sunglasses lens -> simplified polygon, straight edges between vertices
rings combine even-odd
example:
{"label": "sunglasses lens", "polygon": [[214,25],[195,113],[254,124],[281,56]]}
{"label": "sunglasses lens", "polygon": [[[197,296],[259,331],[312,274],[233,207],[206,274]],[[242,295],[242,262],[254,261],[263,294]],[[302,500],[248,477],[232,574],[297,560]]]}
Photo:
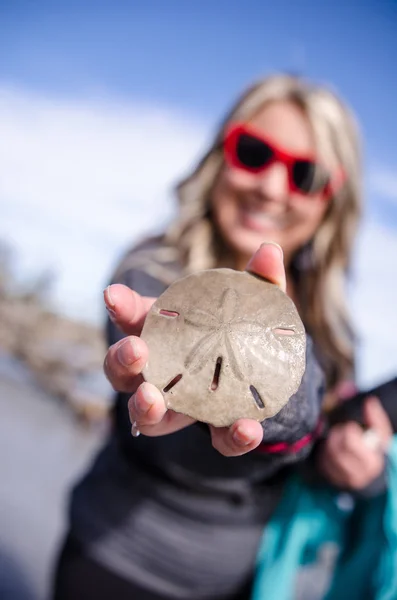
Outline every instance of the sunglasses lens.
{"label": "sunglasses lens", "polygon": [[269,163],[273,156],[273,151],[266,143],[259,139],[248,134],[242,133],[238,139],[236,147],[236,152],[239,162],[246,167],[251,169],[255,169],[263,167]]}
{"label": "sunglasses lens", "polygon": [[327,175],[320,166],[313,162],[302,160],[298,160],[294,162],[293,171],[293,179],[296,187],[304,193],[309,194],[313,194],[323,191],[328,181]]}

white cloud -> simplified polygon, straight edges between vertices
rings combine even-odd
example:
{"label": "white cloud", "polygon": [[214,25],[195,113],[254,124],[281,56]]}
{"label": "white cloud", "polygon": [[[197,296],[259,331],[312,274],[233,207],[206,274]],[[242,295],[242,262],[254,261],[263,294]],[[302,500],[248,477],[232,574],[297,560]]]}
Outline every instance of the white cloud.
{"label": "white cloud", "polygon": [[1,208],[0,237],[9,241],[21,255],[21,274],[34,273],[43,268],[52,268],[58,273],[58,280],[53,299],[56,304],[70,314],[97,320],[102,311],[101,289],[122,249],[138,236],[149,230],[155,230],[173,214],[174,200],[170,192],[173,184],[187,169],[201,146],[207,129],[202,123],[160,106],[149,106],[141,103],[125,104],[87,100],[75,102],[50,99],[19,90],[0,87],[0,204]]}
{"label": "white cloud", "polygon": [[351,297],[351,309],[361,342],[361,346],[358,355],[359,380],[364,387],[369,386],[393,375],[397,375],[397,237],[391,230],[374,222],[364,222],[356,247],[355,270],[354,282]]}
{"label": "white cloud", "polygon": [[379,167],[372,170],[370,177],[370,187],[373,192],[392,200],[397,201],[397,168],[393,169],[389,167]]}
{"label": "white cloud", "polygon": [[[125,104],[87,100],[75,101],[50,99],[19,90],[0,87],[0,238],[10,241],[20,253],[20,273],[25,277],[46,268],[53,268],[59,275],[52,299],[58,308],[73,316],[98,321],[103,312],[101,291],[120,252],[131,242],[146,231],[156,229],[174,213],[170,190],[173,182],[184,173],[203,146],[209,125],[165,107],[139,103]],[[394,264],[397,253],[397,238],[377,224],[365,223],[357,248],[357,275],[351,298],[356,323],[363,342],[359,357],[359,376],[363,385],[368,385],[397,370],[397,270]],[[390,197],[396,197],[396,180],[393,173],[384,170],[382,177],[379,173],[371,182]]]}

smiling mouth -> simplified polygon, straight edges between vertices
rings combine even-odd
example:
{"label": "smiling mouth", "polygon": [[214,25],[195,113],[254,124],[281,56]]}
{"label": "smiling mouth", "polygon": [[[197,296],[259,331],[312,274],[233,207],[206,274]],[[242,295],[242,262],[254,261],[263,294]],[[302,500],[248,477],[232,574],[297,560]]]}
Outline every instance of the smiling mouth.
{"label": "smiling mouth", "polygon": [[271,215],[267,212],[248,206],[240,206],[240,212],[241,220],[244,227],[260,232],[266,231],[270,229],[282,230],[285,229],[288,223],[285,215]]}

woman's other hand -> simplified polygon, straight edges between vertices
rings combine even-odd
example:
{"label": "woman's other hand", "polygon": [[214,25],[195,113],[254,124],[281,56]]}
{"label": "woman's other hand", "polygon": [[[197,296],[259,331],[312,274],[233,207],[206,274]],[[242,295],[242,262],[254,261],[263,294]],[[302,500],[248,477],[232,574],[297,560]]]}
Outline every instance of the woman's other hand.
{"label": "woman's other hand", "polygon": [[318,457],[318,465],[321,473],[330,482],[341,489],[362,490],[366,488],[381,475],[385,467],[385,454],[393,433],[389,419],[377,397],[368,397],[364,404],[364,419],[367,430],[363,430],[357,422],[350,422],[334,426],[323,444]]}
{"label": "woman's other hand", "polygon": [[[171,433],[190,425],[195,421],[191,418],[167,409],[161,392],[154,386],[144,381],[141,374],[148,357],[148,347],[139,337],[147,314],[155,299],[143,297],[125,286],[117,284],[108,287],[104,294],[105,303],[111,319],[127,336],[109,348],[104,363],[105,374],[115,390],[132,394],[128,404],[130,419],[133,426],[133,434],[138,431],[147,436],[157,436]],[[251,419],[239,419],[230,427],[221,428],[209,427],[214,448],[226,456],[241,456],[255,448],[262,442],[263,432],[261,424]],[[285,292],[286,282],[282,250],[277,244],[263,244],[248,263],[246,270],[266,279],[277,285]]]}

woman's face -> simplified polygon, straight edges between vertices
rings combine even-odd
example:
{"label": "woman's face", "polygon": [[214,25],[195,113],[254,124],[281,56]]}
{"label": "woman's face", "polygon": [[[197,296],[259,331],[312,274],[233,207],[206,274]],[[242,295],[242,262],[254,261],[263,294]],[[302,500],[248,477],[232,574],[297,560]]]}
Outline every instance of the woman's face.
{"label": "woman's face", "polygon": [[[296,190],[290,191],[287,168],[282,162],[275,162],[265,170],[254,174],[225,163],[213,190],[212,199],[213,213],[220,233],[227,246],[235,253],[238,265],[245,262],[258,248],[265,241],[273,241],[282,246],[287,264],[295,252],[312,238],[321,222],[327,208],[327,201],[321,193],[308,196]],[[259,134],[271,140],[275,147],[293,156],[316,156],[316,152],[312,129],[306,116],[298,106],[291,102],[284,101],[269,104],[247,123]]]}

